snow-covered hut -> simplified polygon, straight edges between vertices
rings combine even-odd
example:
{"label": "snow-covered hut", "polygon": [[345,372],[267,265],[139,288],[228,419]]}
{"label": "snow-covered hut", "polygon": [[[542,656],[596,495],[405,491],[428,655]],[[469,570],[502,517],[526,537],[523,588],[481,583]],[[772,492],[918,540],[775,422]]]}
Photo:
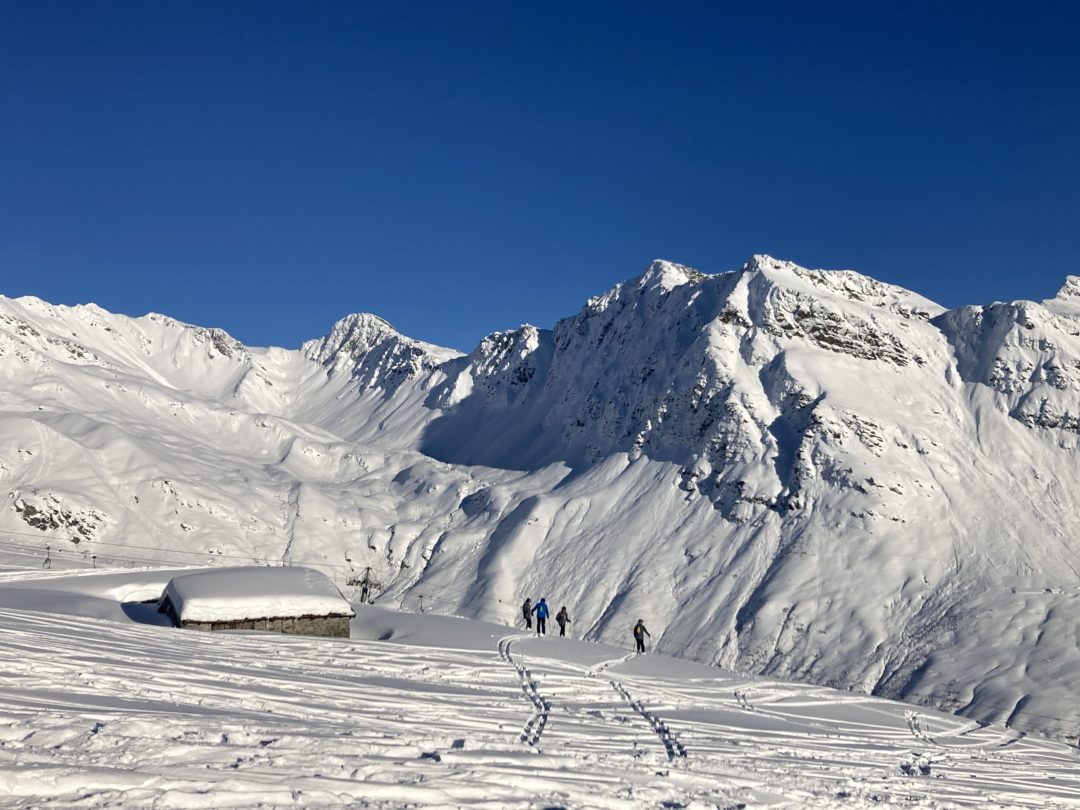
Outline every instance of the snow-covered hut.
{"label": "snow-covered hut", "polygon": [[209,631],[247,629],[306,635],[349,637],[349,622],[355,613],[340,592],[324,574],[308,568],[244,566],[195,572],[173,577],[166,586],[159,603],[159,611],[168,615],[177,627]]}

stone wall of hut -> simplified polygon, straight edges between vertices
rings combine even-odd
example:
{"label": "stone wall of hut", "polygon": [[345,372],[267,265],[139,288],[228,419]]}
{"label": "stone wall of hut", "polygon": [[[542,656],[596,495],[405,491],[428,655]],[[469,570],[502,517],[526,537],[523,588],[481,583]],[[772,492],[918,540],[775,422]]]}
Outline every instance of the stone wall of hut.
{"label": "stone wall of hut", "polygon": [[255,630],[288,634],[344,638],[350,637],[350,617],[342,615],[288,617],[284,618],[264,618],[214,622],[181,621],[169,597],[164,597],[159,605],[159,612],[167,614],[176,626],[186,629],[209,631],[236,630]]}
{"label": "stone wall of hut", "polygon": [[343,616],[303,616],[305,617],[285,618],[251,619],[209,623],[186,621],[180,623],[181,628],[206,631],[235,630],[255,630],[290,634],[346,638],[350,637],[350,618]]}

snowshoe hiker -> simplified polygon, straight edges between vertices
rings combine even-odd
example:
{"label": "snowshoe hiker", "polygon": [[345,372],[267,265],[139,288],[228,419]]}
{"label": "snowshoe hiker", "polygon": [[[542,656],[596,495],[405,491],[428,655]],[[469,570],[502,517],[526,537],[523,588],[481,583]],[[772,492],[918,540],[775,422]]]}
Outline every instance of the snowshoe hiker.
{"label": "snowshoe hiker", "polygon": [[522,613],[526,625],[526,629],[532,629],[532,617],[533,607],[530,598],[526,598],[522,606]]}
{"label": "snowshoe hiker", "polygon": [[567,609],[564,605],[557,614],[555,618],[560,630],[559,637],[564,637],[567,624],[571,623],[568,614]]}
{"label": "snowshoe hiker", "polygon": [[537,635],[546,635],[546,623],[549,613],[549,608],[544,598],[540,598],[539,602],[534,606],[533,611],[536,615],[537,621]]}
{"label": "snowshoe hiker", "polygon": [[651,635],[643,623],[643,619],[639,618],[632,631],[636,644],[636,650],[639,654],[645,652],[645,648],[644,637],[648,635],[651,639]]}

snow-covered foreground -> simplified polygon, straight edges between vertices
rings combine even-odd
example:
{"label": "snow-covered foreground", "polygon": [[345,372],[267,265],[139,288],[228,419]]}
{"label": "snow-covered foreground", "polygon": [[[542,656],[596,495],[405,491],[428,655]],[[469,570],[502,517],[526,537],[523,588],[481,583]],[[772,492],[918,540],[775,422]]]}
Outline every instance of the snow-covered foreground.
{"label": "snow-covered foreground", "polygon": [[735,271],[710,275],[662,260],[606,291],[548,330],[529,326],[487,336],[468,356],[412,340],[375,315],[350,315],[298,350],[246,347],[223,332],[152,315],[133,319],[92,306],[58,307],[34,298],[0,299],[0,549],[30,565],[302,565],[322,571],[340,587],[365,580],[384,606],[511,622],[525,596],[571,605],[576,633],[591,641],[620,645],[635,617],[645,615],[659,651],[756,675],[847,688],[1074,741],[1080,724],[1080,566],[1080,276],[1070,276],[1053,299],[946,310],[917,294],[849,271],[812,271],[762,255]]}
{"label": "snow-covered foreground", "polygon": [[614,647],[554,637],[537,639],[505,627],[449,617],[400,613],[358,605],[350,639],[321,639],[252,633],[203,633],[162,627],[153,606],[125,602],[158,589],[171,572],[35,573],[8,569],[0,577],[0,805],[11,807],[475,806],[480,807],[858,807],[887,803],[939,807],[1080,807],[1080,759],[1070,747],[868,696],[773,681],[753,680],[659,655],[634,656]]}

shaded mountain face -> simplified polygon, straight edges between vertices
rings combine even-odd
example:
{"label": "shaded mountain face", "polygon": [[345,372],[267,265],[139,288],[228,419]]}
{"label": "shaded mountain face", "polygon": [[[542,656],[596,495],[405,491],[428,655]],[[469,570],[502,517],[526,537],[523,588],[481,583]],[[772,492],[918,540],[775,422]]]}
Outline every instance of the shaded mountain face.
{"label": "shaded mountain face", "polygon": [[298,351],[246,348],[225,334],[153,315],[133,320],[92,307],[58,308],[33,299],[0,300],[0,490],[9,497],[0,528],[27,545],[53,537],[68,554],[150,558],[163,561],[299,562],[320,566],[342,583],[368,569],[388,603],[413,606],[419,593],[431,609],[512,622],[525,595],[569,606],[578,634],[625,643],[634,620],[644,616],[663,650],[726,666],[901,697],[988,719],[1008,717],[1021,728],[1052,727],[1080,693],[1075,639],[1080,476],[1075,456],[1080,422],[1080,280],[1071,276],[1056,299],[945,310],[915,294],[849,271],[813,271],[759,255],[737,271],[712,276],[660,260],[547,330],[530,326],[489,336],[468,356],[406,338],[374,315],[351,315]]}

